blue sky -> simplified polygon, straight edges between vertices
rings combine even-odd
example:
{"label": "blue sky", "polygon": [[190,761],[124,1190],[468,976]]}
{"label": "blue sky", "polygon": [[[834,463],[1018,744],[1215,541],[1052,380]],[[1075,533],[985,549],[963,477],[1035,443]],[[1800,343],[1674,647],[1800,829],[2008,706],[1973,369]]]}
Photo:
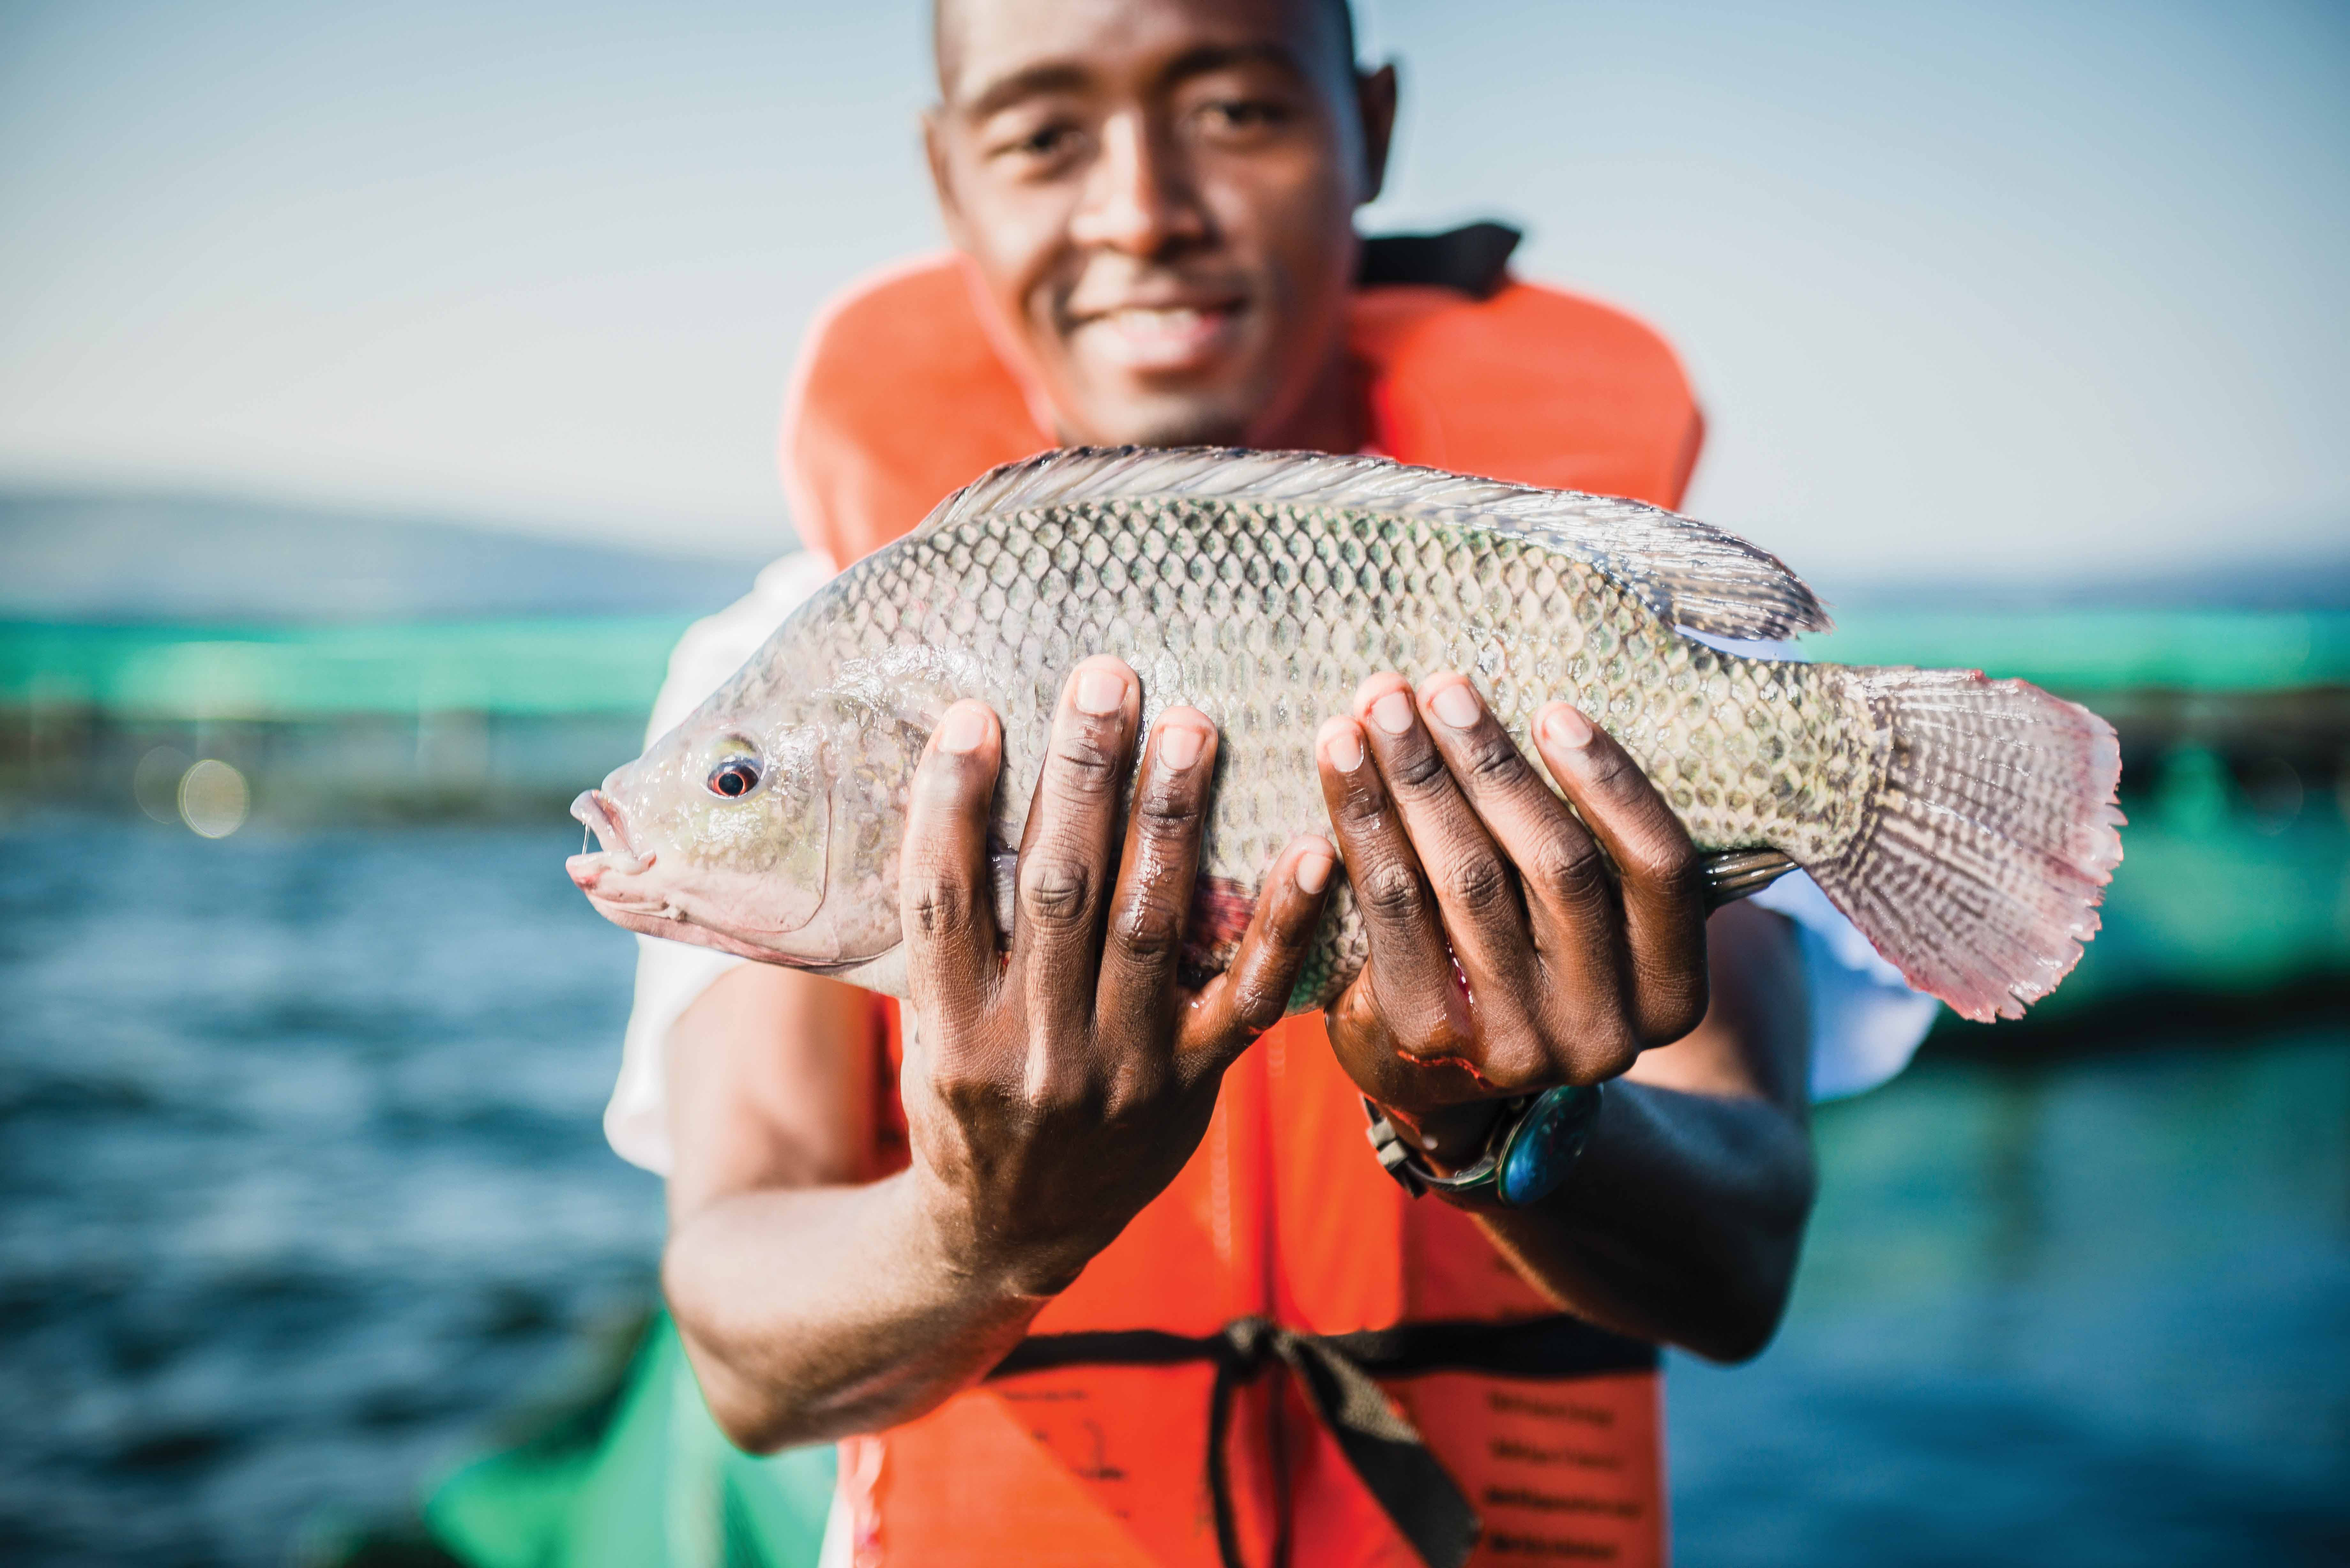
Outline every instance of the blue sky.
{"label": "blue sky", "polygon": [[[1632,307],[1675,339],[1700,386],[1714,435],[1689,508],[1758,538],[1826,587],[1888,573],[2075,577],[2235,554],[2289,559],[2350,536],[2350,11],[2337,5],[1466,4],[1379,0],[1363,8],[1367,52],[1401,60],[1407,98],[1396,178],[1368,226],[1415,227],[1496,213],[1530,228],[1523,270]],[[781,538],[772,431],[797,335],[822,297],[865,268],[938,243],[912,129],[928,92],[920,5],[722,4],[76,5],[0,2],[0,480],[130,481],[435,510],[581,534],[730,550]]]}

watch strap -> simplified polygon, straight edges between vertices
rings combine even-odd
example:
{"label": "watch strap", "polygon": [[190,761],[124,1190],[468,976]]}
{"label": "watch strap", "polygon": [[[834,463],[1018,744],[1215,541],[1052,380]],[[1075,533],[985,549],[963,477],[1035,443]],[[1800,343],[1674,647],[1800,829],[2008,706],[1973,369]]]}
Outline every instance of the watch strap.
{"label": "watch strap", "polygon": [[1531,1206],[1556,1190],[1579,1158],[1603,1099],[1601,1085],[1565,1085],[1507,1101],[1476,1158],[1449,1176],[1438,1173],[1404,1140],[1385,1111],[1367,1096],[1362,1100],[1370,1123],[1366,1134],[1382,1168],[1414,1198],[1431,1193],[1460,1208],[1508,1210]]}

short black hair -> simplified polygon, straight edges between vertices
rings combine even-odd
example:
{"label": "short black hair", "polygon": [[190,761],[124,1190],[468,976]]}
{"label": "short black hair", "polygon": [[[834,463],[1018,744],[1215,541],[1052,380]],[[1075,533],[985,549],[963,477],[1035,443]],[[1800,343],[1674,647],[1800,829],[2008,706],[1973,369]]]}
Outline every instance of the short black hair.
{"label": "short black hair", "polygon": [[1343,54],[1350,67],[1359,68],[1358,45],[1350,0],[1323,0],[1326,7],[1331,14],[1337,28]]}
{"label": "short black hair", "polygon": [[[1326,13],[1336,25],[1343,57],[1350,71],[1359,70],[1357,37],[1350,0],[1318,0]],[[957,0],[931,0],[931,39],[933,58],[943,79],[943,62],[940,56],[939,47],[948,6]]]}

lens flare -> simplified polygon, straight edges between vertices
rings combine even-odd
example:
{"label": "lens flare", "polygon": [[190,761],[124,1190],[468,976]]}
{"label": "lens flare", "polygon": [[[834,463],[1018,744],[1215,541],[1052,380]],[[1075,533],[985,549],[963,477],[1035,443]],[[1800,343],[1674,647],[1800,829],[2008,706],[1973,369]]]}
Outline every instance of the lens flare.
{"label": "lens flare", "polygon": [[233,835],[246,820],[250,805],[250,790],[243,774],[227,762],[208,758],[194,763],[180,779],[177,799],[180,816],[193,832],[205,838],[217,839]]}

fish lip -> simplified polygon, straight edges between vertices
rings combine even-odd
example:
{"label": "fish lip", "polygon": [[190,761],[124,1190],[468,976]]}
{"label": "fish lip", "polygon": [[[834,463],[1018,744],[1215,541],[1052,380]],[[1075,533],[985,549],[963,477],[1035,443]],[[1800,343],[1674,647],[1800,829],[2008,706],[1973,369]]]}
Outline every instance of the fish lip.
{"label": "fish lip", "polygon": [[[569,814],[594,833],[601,847],[598,852],[573,857],[567,864],[573,868],[574,881],[578,881],[582,871],[607,867],[626,875],[639,874],[653,863],[653,857],[640,855],[629,841],[619,811],[612,801],[599,790],[592,788],[582,792],[572,803]],[[584,890],[590,883],[579,882]]]}

